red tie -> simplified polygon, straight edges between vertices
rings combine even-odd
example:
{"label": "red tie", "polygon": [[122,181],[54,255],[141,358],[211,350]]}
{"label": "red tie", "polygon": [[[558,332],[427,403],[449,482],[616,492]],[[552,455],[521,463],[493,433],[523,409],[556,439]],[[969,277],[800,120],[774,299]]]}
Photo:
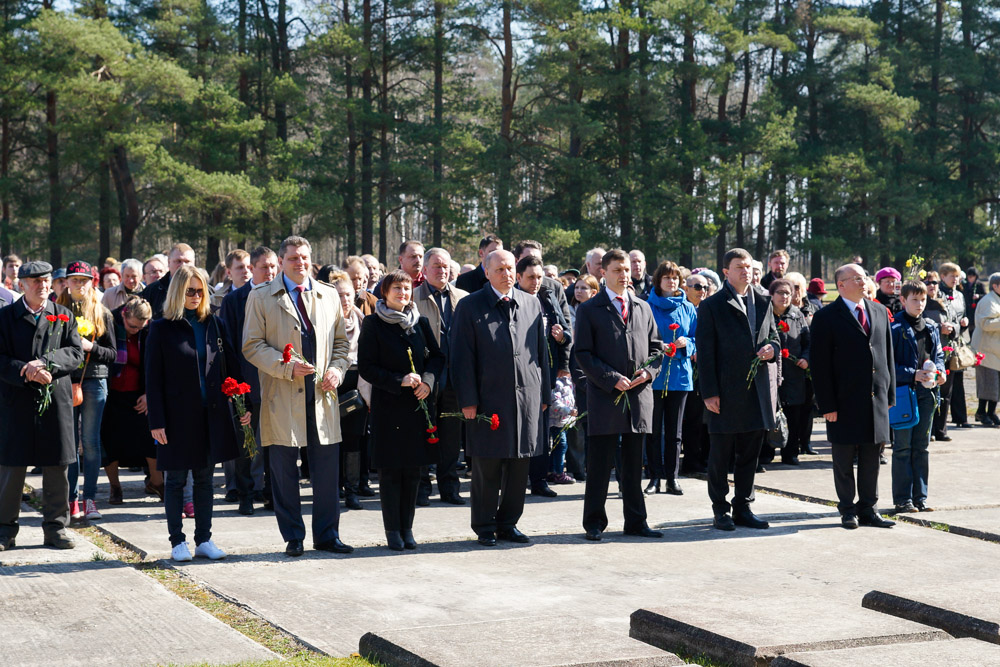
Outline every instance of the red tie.
{"label": "red tie", "polygon": [[312,325],[305,306],[303,296],[306,286],[304,285],[298,285],[295,289],[299,292],[298,297],[296,302],[299,313],[303,321],[304,328],[307,335],[311,334],[312,330]]}
{"label": "red tie", "polygon": [[860,304],[856,307],[857,314],[857,318],[859,322],[866,334],[870,334],[870,326],[868,322],[866,316],[865,311]]}
{"label": "red tie", "polygon": [[628,320],[628,311],[624,297],[619,296],[615,298],[621,303],[621,315],[624,323],[627,324]]}

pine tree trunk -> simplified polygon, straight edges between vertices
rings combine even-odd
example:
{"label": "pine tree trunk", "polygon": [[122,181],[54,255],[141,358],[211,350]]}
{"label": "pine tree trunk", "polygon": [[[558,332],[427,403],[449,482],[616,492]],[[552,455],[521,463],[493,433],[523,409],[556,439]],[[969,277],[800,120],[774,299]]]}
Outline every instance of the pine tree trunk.
{"label": "pine tree trunk", "polygon": [[362,253],[373,253],[374,234],[372,200],[373,176],[372,95],[372,29],[371,0],[363,0],[363,21],[362,32],[365,63],[362,73],[362,89],[363,113],[361,121],[361,140],[362,154],[361,177],[361,219]]}

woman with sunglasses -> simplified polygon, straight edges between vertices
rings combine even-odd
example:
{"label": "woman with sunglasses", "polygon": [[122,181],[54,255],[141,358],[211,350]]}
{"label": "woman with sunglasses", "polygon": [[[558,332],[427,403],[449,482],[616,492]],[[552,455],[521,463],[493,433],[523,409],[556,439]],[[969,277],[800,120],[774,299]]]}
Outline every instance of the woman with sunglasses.
{"label": "woman with sunglasses", "polygon": [[107,382],[110,367],[116,359],[116,343],[111,312],[101,304],[100,296],[95,287],[91,265],[82,261],[73,261],[66,267],[67,289],[57,298],[57,303],[70,309],[76,318],[83,318],[92,323],[92,332],[84,334],[81,330],[81,343],[85,357],[82,365],[70,375],[74,383],[80,383],[83,401],[73,409],[77,440],[82,444],[82,460],[83,476],[82,503],[78,499],[80,459],[68,468],[70,509],[72,519],[98,520],[102,518],[95,502],[101,465],[101,424],[107,398]]}
{"label": "woman with sunglasses", "polygon": [[[195,512],[195,556],[216,560],[227,556],[211,539],[213,491],[212,477],[215,464],[236,458],[238,454],[236,423],[230,410],[229,400],[222,392],[223,381],[229,376],[241,381],[240,363],[235,351],[223,343],[226,338],[223,322],[210,312],[208,279],[203,270],[183,264],[172,274],[163,309],[163,318],[151,322],[146,345],[146,402],[150,432],[156,443],[157,469],[165,473],[165,509],[174,562],[190,561],[192,557],[182,529],[183,493],[189,470],[193,478],[193,500]],[[241,425],[250,424],[250,412],[238,420]]]}
{"label": "woman with sunglasses", "polygon": [[[927,289],[927,301],[923,316],[934,321],[939,325],[941,342],[942,346],[954,348],[961,329],[959,325],[958,318],[945,302],[940,287],[941,280],[938,271],[929,271],[923,281]],[[934,416],[932,428],[932,435],[936,441],[951,441],[951,437],[947,433],[947,417],[950,409],[952,389],[956,375],[949,373],[944,384],[939,387],[940,395],[940,405]]]}

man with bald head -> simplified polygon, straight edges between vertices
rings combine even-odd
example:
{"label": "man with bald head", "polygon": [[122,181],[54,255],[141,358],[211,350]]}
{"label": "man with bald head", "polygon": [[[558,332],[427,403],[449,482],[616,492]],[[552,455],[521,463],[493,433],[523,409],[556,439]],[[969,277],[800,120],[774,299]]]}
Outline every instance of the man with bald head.
{"label": "man with bald head", "polygon": [[646,258],[643,252],[637,249],[633,249],[629,253],[631,272],[631,278],[635,295],[643,300],[647,300],[648,296],[653,284],[653,277],[647,273],[647,263]]}
{"label": "man with bald head", "polygon": [[[471,490],[472,526],[482,546],[493,547],[498,540],[525,543],[530,539],[515,526],[522,515],[531,457],[541,454],[545,424],[544,413],[551,398],[546,338],[542,309],[538,299],[514,288],[516,272],[514,254],[504,250],[495,250],[484,257],[483,265],[488,283],[456,304],[449,338],[450,359],[449,368],[458,404],[467,422],[467,454],[473,461]],[[492,424],[477,417],[484,416],[488,421],[495,414],[499,422]]]}
{"label": "man with bald head", "polygon": [[[887,308],[864,297],[865,272],[858,264],[848,264],[837,269],[835,276],[839,297],[816,314],[810,328],[812,333],[810,361],[817,405],[827,422],[828,438],[832,445],[835,484],[844,528],[855,529],[860,525],[889,528],[895,523],[884,519],[877,512],[880,445],[889,441],[890,433],[888,410],[895,402],[895,367]],[[853,460],[857,456],[857,481],[855,485]]]}
{"label": "man with bald head", "polygon": [[141,296],[152,306],[154,320],[163,316],[163,309],[172,274],[183,265],[193,265],[196,260],[193,248],[185,243],[178,243],[172,247],[168,256],[168,272],[155,282],[146,286]]}

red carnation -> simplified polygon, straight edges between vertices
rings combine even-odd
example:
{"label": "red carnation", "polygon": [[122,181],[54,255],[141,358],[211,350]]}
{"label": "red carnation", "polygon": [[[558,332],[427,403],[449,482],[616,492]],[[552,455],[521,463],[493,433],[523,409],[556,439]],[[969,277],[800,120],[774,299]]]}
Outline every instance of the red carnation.
{"label": "red carnation", "polygon": [[437,430],[437,426],[435,425],[426,429],[426,432],[429,433],[435,433]]}
{"label": "red carnation", "polygon": [[65,323],[70,321],[70,317],[68,315],[64,314],[57,314],[57,319]]}
{"label": "red carnation", "polygon": [[786,348],[782,348],[781,353],[782,358],[789,358],[790,356],[790,351]]}
{"label": "red carnation", "polygon": [[435,444],[439,442],[439,438],[435,436],[434,436],[427,438],[427,442],[430,444]]}
{"label": "red carnation", "polygon": [[221,390],[226,396],[231,397],[239,394],[239,383],[231,377],[227,377],[222,384]]}
{"label": "red carnation", "polygon": [[50,322],[51,323],[55,323],[58,319],[59,318],[55,315],[46,315],[46,320]]}
{"label": "red carnation", "polygon": [[251,389],[250,385],[247,383],[240,383],[239,386],[239,393],[241,394],[245,394],[250,393]]}
{"label": "red carnation", "polygon": [[490,419],[490,428],[494,431],[499,429],[500,423],[498,414],[494,413]]}
{"label": "red carnation", "polygon": [[668,328],[673,331],[675,331],[681,327],[678,323],[671,323]]}
{"label": "red carnation", "polygon": [[666,347],[666,351],[665,352],[666,356],[670,357],[674,357],[677,351],[677,346],[673,343],[668,343]]}
{"label": "red carnation", "polygon": [[282,363],[287,364],[291,362],[293,349],[293,345],[290,343],[285,346],[283,353]]}
{"label": "red carnation", "polygon": [[790,328],[786,321],[779,321],[777,326],[780,331],[785,333],[789,332]]}

